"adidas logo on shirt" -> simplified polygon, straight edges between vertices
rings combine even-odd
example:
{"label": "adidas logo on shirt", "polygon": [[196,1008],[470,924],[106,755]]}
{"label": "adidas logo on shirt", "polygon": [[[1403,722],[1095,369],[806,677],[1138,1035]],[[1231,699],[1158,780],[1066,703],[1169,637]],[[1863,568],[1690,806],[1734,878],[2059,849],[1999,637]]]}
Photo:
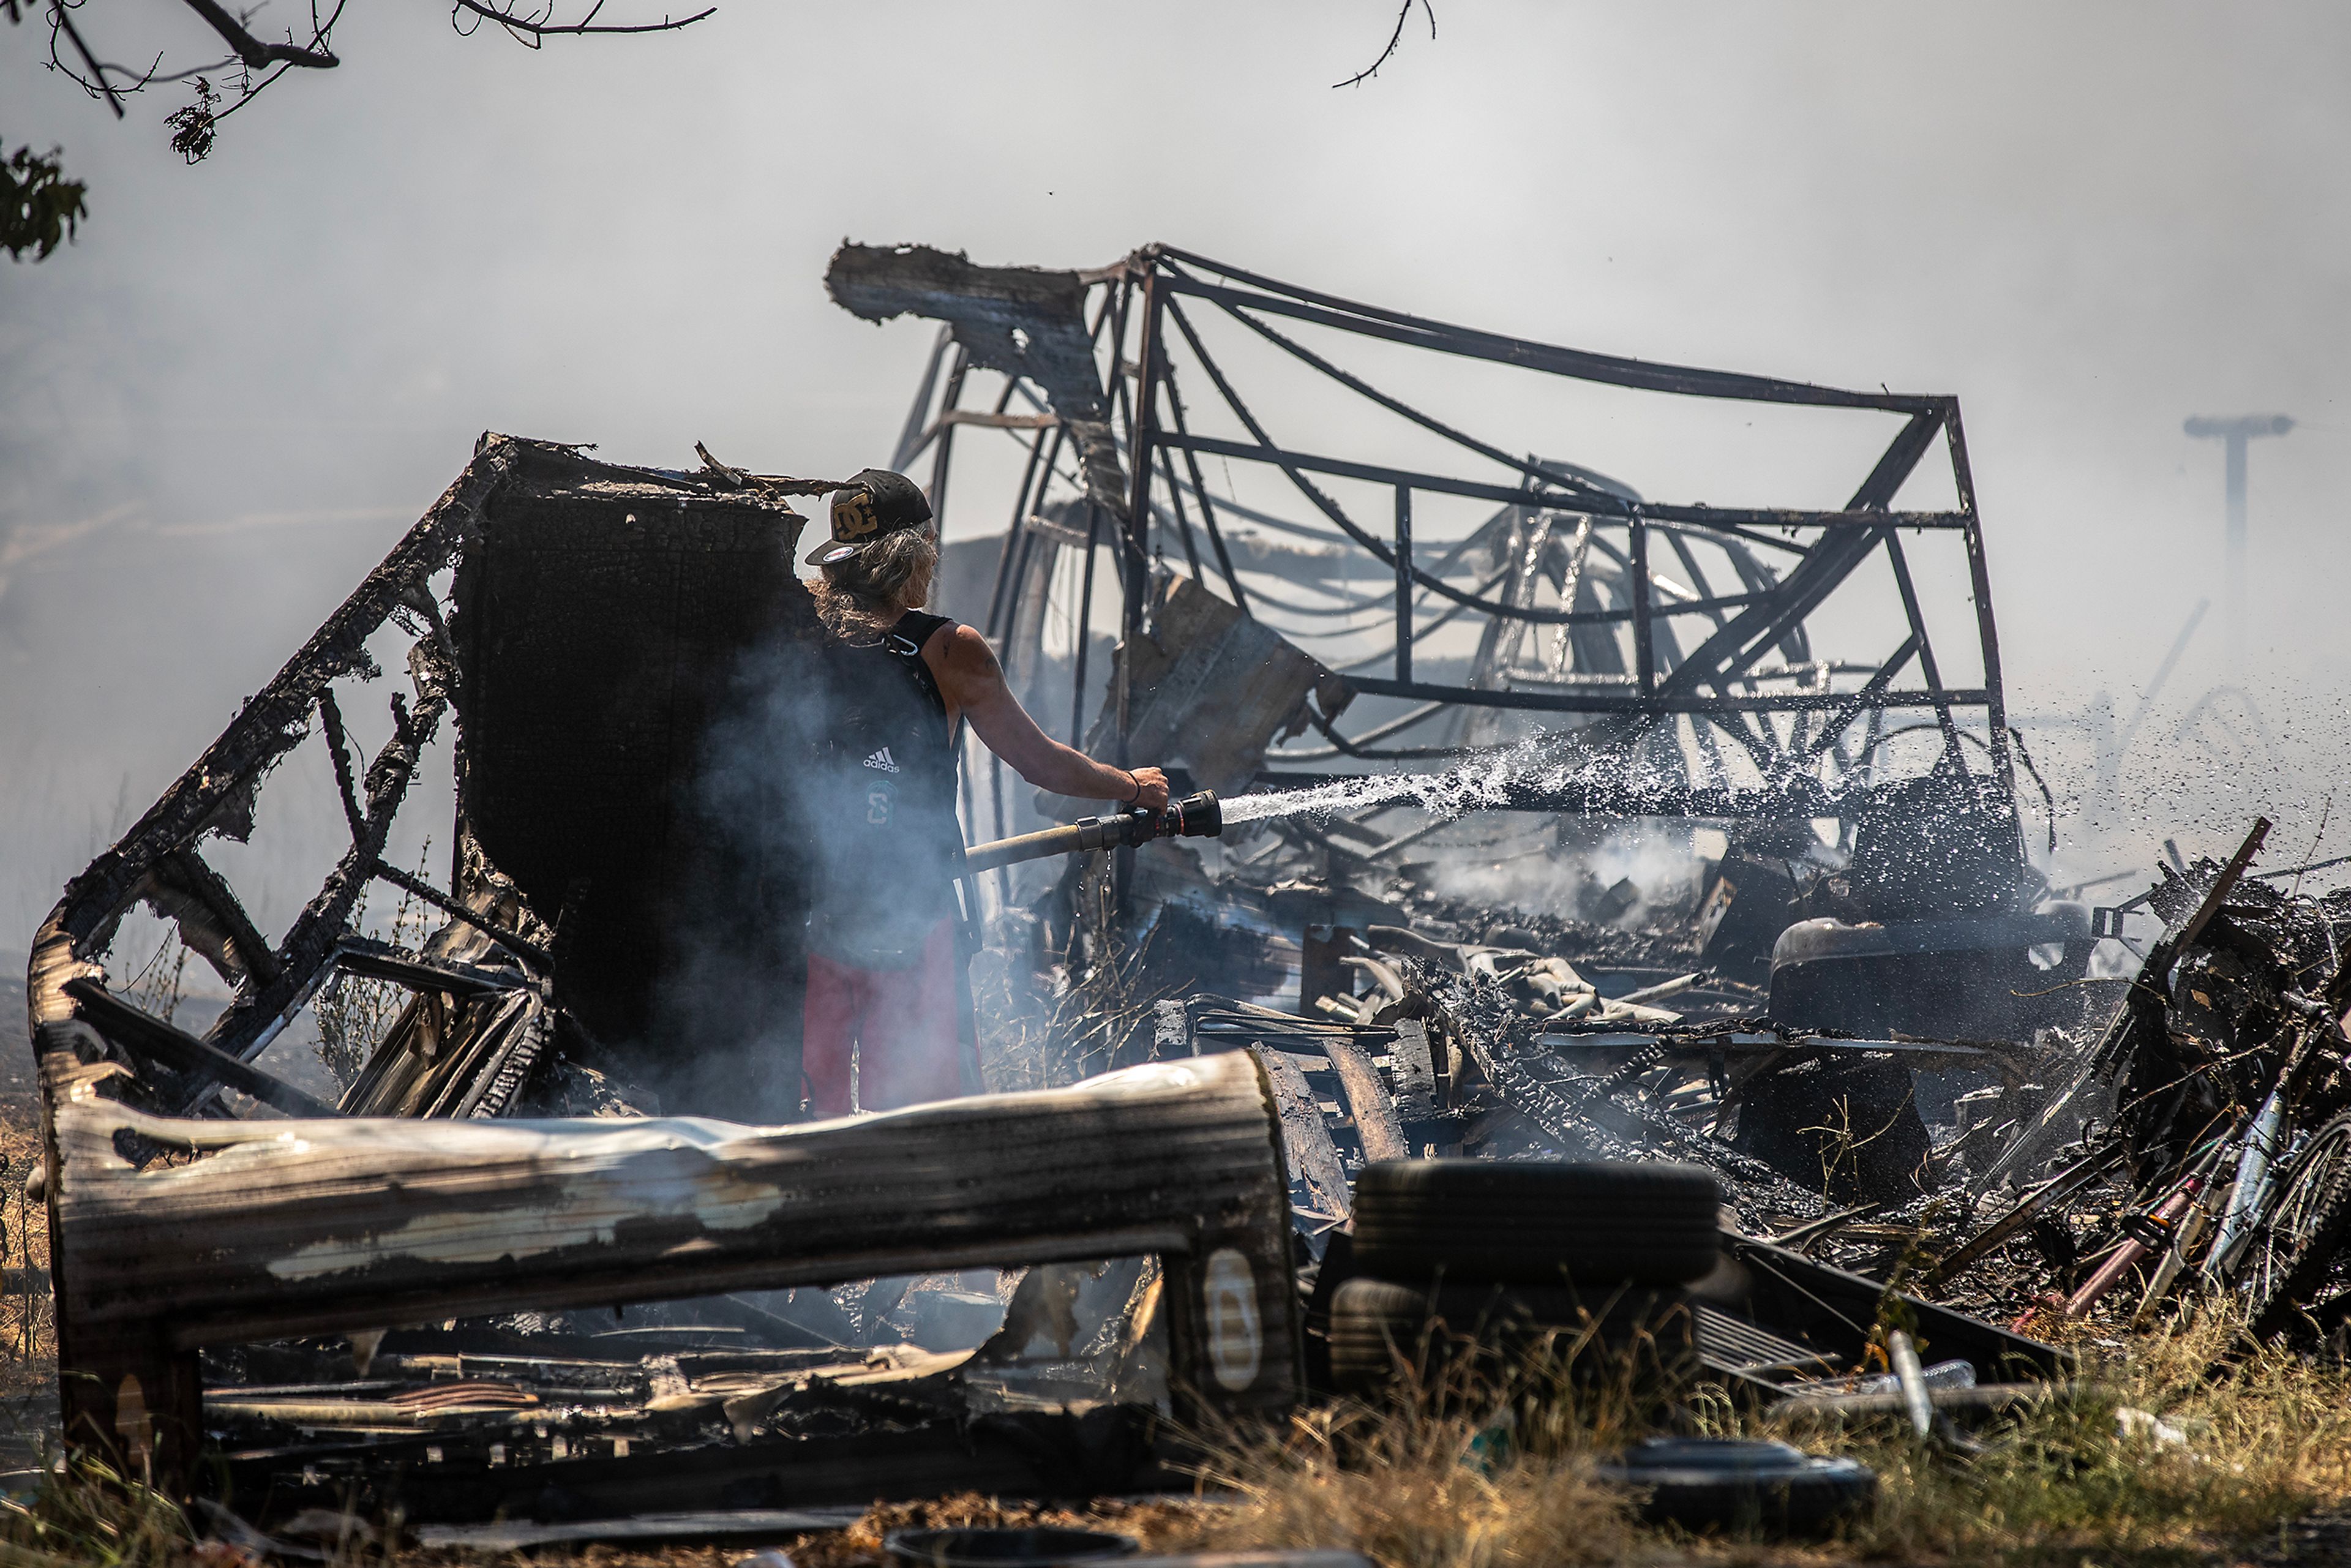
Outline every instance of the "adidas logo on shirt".
{"label": "adidas logo on shirt", "polygon": [[864,759],[863,767],[893,774],[902,771],[892,757],[891,749],[886,746]]}

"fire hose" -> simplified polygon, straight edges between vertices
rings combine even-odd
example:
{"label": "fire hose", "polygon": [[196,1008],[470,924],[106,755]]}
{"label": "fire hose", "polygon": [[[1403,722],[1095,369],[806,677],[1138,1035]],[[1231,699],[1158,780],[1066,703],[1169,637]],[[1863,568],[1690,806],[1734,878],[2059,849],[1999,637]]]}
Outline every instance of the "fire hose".
{"label": "fire hose", "polygon": [[1220,837],[1223,824],[1220,803],[1213,791],[1202,791],[1171,802],[1164,811],[1137,810],[1083,819],[1067,825],[971,846],[965,850],[958,876],[969,876],[1007,865],[1057,854],[1142,844],[1155,839],[1180,836]]}

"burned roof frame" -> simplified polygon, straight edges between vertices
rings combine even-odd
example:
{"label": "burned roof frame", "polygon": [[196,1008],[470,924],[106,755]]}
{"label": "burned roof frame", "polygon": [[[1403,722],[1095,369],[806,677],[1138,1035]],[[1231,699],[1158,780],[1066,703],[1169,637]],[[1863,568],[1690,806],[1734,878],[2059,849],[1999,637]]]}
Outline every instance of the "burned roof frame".
{"label": "burned roof frame", "polygon": [[[1299,287],[1170,246],[1149,246],[1097,272],[983,267],[928,247],[843,246],[827,279],[836,301],[869,320],[917,313],[945,321],[893,464],[903,469],[928,452],[933,505],[945,516],[954,432],[963,424],[1008,429],[1027,449],[984,624],[1017,671],[1037,627],[1018,608],[1042,541],[1083,550],[1087,588],[1075,607],[1081,688],[1095,551],[1108,545],[1121,584],[1121,634],[1144,624],[1151,560],[1161,551],[1253,613],[1219,511],[1244,510],[1207,490],[1200,458],[1265,465],[1287,477],[1311,517],[1394,577],[1385,671],[1349,673],[1356,691],[1444,710],[1509,709],[1593,718],[1627,741],[1683,715],[1733,741],[1765,780],[1764,791],[1692,790],[1684,809],[1711,816],[1791,789],[1830,815],[1861,791],[1820,789],[1829,758],[1865,774],[1893,713],[1923,710],[1941,743],[1935,766],[1964,773],[1977,747],[2001,795],[2013,796],[2014,767],[1980,516],[1957,397],[1849,390],[1592,353],[1448,324]],[[1904,422],[1843,506],[1834,509],[1722,507],[1650,501],[1578,465],[1515,455],[1382,391],[1272,325],[1276,319],[1600,385],[1701,399],[1886,413]],[[1598,548],[1619,559],[1630,602],[1599,609],[1539,606],[1531,592],[1491,596],[1498,582],[1464,588],[1414,535],[1414,497],[1429,494],[1489,500],[1522,517],[1572,516],[1611,532]],[[1205,306],[1337,386],[1452,443],[1501,476],[1399,467],[1298,449],[1278,440],[1210,350],[1193,315]],[[1414,658],[1432,622],[1467,614],[1496,623],[1631,632],[1631,670],[1612,683],[1553,689],[1431,679]],[[1804,622],[1830,594],[1881,552],[1889,566],[1907,635],[1874,664],[1758,668],[1772,648],[1804,651]],[[1947,684],[1901,535],[1956,533],[1965,552],[1982,685]],[[1687,543],[1696,538],[1793,557],[1789,568],[1729,595],[1705,588]],[[1939,435],[1949,455],[1955,509],[1890,509]],[[1383,762],[1448,752],[1375,749],[1404,720],[1343,733],[1332,716],[1314,715],[1332,756]],[[1197,433],[1179,390],[1207,384],[1250,440]],[[1393,513],[1376,521],[1352,517],[1318,476],[1387,486]],[[1651,548],[1670,549],[1701,580],[1694,599],[1658,591]],[[1004,371],[1008,383],[991,409],[960,406],[970,368]],[[1077,449],[1076,503],[1048,504],[1065,445]],[[1701,639],[1685,653],[1667,627],[1678,616],[1703,617]],[[1114,686],[1106,705],[1123,751],[1126,695]]]}

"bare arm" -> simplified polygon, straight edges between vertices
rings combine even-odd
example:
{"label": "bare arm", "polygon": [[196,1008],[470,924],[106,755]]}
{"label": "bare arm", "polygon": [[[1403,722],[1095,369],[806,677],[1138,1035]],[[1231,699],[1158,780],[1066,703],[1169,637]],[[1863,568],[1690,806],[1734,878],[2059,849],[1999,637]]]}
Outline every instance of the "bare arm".
{"label": "bare arm", "polygon": [[922,651],[953,714],[964,715],[985,745],[1031,784],[1057,794],[1164,810],[1168,801],[1168,785],[1160,768],[1148,767],[1127,770],[1100,763],[1046,735],[1010,692],[993,651],[977,629],[960,624],[934,638]]}

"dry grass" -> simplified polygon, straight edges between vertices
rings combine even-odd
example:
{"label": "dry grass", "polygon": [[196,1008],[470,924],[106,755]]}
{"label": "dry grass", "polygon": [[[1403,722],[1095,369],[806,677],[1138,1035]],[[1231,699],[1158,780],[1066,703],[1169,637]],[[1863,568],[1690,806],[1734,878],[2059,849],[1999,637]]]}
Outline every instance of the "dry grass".
{"label": "dry grass", "polygon": [[1164,1544],[1181,1549],[1231,1550],[1250,1547],[1347,1547],[1364,1552],[1386,1568],[1543,1568],[1637,1562],[1646,1555],[1625,1499],[1594,1479],[1588,1454],[1487,1456],[1493,1438],[1462,1419],[1443,1423],[1392,1422],[1350,1411],[1303,1416],[1279,1437],[1219,1457],[1208,1476],[1241,1494],[1233,1508],[1189,1515]]}
{"label": "dry grass", "polygon": [[1653,1346],[1614,1359],[1583,1336],[1561,1334],[1507,1364],[1431,1340],[1409,1348],[1394,1404],[1380,1406],[1351,1401],[1300,1413],[1274,1430],[1207,1435],[1201,1486],[1238,1498],[1231,1507],[1188,1515],[1163,1543],[1204,1551],[1257,1546],[1353,1547],[1389,1568],[1575,1568],[1582,1564],[1637,1563],[1657,1555],[1659,1544],[1636,1528],[1629,1497],[1603,1484],[1593,1471],[1597,1459],[1655,1425],[1661,1380]]}
{"label": "dry grass", "polygon": [[[198,1561],[198,1540],[183,1511],[160,1494],[93,1466],[79,1466],[47,1479],[31,1499],[0,1500],[0,1559],[11,1568],[47,1568],[71,1564],[92,1568],[162,1568]],[[215,1551],[203,1554],[212,1563],[219,1564],[225,1554]]]}
{"label": "dry grass", "polygon": [[[1845,1546],[1857,1556],[2011,1564],[2199,1562],[2235,1553],[2277,1534],[2284,1523],[2316,1510],[2338,1511],[2351,1503],[2351,1375],[2340,1364],[2315,1364],[2275,1350],[2234,1360],[2238,1324],[2229,1312],[2213,1312],[2131,1340],[2096,1364],[2076,1390],[2021,1412],[1980,1437],[1987,1451],[1972,1458],[1951,1455],[1887,1426],[1837,1436],[1780,1426],[1789,1437],[1852,1454],[1878,1469],[1884,1491],[1876,1512],[1851,1531]],[[2179,1436],[2157,1434],[2122,1411],[2147,1412]]]}
{"label": "dry grass", "polygon": [[797,1568],[870,1568],[886,1562],[884,1538],[898,1530],[963,1528],[1072,1528],[1126,1533],[1154,1545],[1179,1537],[1195,1508],[1180,1502],[1106,1500],[1084,1509],[1055,1508],[967,1493],[924,1501],[878,1504],[850,1529],[793,1542],[788,1550]]}
{"label": "dry grass", "polygon": [[[2019,1568],[2237,1562],[2306,1512],[2351,1506],[2351,1374],[2273,1352],[2231,1363],[2235,1323],[2216,1313],[2136,1339],[2095,1366],[2078,1386],[1974,1433],[1980,1452],[1917,1439],[1893,1423],[1839,1429],[1738,1416],[1719,1406],[1703,1423],[1717,1433],[1784,1437],[1813,1451],[1850,1454],[1879,1470],[1879,1503],[1832,1540],[1801,1544],[1692,1537],[1637,1525],[1628,1499],[1593,1479],[1593,1458],[1643,1430],[1643,1414],[1623,1383],[1598,1397],[1540,1369],[1502,1384],[1447,1370],[1384,1410],[1352,1405],[1301,1416],[1279,1431],[1219,1442],[1203,1481],[1239,1496],[1235,1507],[1190,1514],[1159,1532],[1162,1543],[1212,1550],[1280,1545],[1354,1547],[1387,1568],[1499,1568],[1677,1562],[1811,1564],[1875,1562],[2014,1565]],[[2188,1438],[2121,1428],[2120,1410],[2147,1411]]]}
{"label": "dry grass", "polygon": [[[49,1298],[23,1287],[45,1277],[49,1263],[47,1207],[28,1202],[23,1185],[43,1158],[37,1111],[28,1099],[0,1099],[0,1264],[16,1272],[16,1288],[0,1290],[0,1444],[29,1416],[54,1420],[55,1336]],[[44,1401],[49,1407],[30,1412],[26,1407]]]}

